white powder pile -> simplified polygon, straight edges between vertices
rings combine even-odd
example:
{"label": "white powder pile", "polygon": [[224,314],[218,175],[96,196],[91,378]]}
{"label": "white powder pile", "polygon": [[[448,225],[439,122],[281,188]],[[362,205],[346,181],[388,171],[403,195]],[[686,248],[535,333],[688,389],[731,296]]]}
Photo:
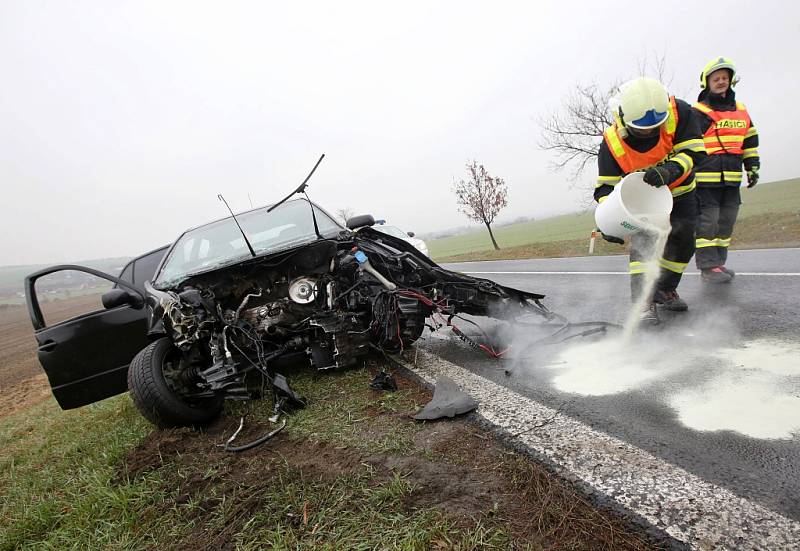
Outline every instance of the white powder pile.
{"label": "white powder pile", "polygon": [[672,396],[668,402],[678,413],[679,420],[688,427],[703,431],[731,430],[754,438],[771,439],[788,439],[800,436],[800,346],[768,340],[758,340],[746,344],[744,348],[725,348],[711,354],[722,362],[723,367],[713,378],[698,388],[683,391]]}

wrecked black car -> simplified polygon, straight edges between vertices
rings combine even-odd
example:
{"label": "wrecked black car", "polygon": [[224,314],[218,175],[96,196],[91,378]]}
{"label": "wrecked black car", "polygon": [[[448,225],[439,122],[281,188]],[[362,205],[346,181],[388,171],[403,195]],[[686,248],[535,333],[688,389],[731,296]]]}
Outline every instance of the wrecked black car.
{"label": "wrecked black car", "polygon": [[[258,208],[186,231],[171,245],[134,260],[160,261],[152,276],[143,281],[110,276],[84,267],[55,266],[26,277],[26,296],[39,347],[38,354],[55,396],[63,409],[78,407],[129,390],[137,407],[147,419],[160,426],[196,425],[211,421],[221,410],[223,399],[252,399],[274,391],[287,401],[303,403],[279,372],[284,364],[302,359],[318,371],[355,365],[371,352],[391,354],[400,352],[420,337],[427,325],[433,329],[449,324],[459,313],[508,319],[533,313],[549,318],[550,312],[539,302],[543,295],[525,292],[441,268],[406,241],[372,229],[373,219],[368,214],[350,219],[346,228],[307,198],[297,198],[269,208]],[[38,277],[67,268],[86,271],[113,281],[116,287],[102,296],[105,309],[49,327],[45,325],[34,286]],[[469,345],[486,347],[465,337]]]}

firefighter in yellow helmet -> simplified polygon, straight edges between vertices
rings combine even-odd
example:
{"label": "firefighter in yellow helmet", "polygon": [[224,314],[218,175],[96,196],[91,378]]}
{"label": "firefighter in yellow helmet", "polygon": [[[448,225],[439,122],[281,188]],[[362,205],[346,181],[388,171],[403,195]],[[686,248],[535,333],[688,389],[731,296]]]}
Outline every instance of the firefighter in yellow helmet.
{"label": "firefighter in yellow helmet", "polygon": [[[610,194],[623,176],[636,171],[644,171],[644,181],[653,187],[668,186],[673,196],[673,208],[670,216],[671,230],[660,261],[661,272],[653,295],[648,297],[646,310],[642,314],[642,322],[658,323],[658,308],[680,312],[689,309],[677,292],[677,287],[694,251],[697,210],[694,166],[706,156],[701,137],[690,104],[669,95],[662,83],[652,79],[641,77],[621,85],[619,93],[611,103],[615,123],[605,131],[598,153],[598,179],[594,192],[595,201],[601,202]],[[630,246],[631,295],[634,302],[641,298],[646,261],[655,242],[655,236],[645,231],[632,235]],[[602,236],[610,241],[623,242],[615,238]]]}
{"label": "firefighter in yellow helmet", "polygon": [[708,156],[697,168],[697,193],[700,212],[696,236],[696,265],[701,271],[702,281],[714,283],[726,283],[732,280],[735,273],[726,267],[727,253],[741,201],[740,188],[743,179],[742,166],[744,166],[749,189],[758,183],[760,162],[757,149],[759,140],[757,132],[744,105],[737,101],[733,88],[738,80],[734,63],[729,58],[715,57],[702,70],[700,80],[701,91],[694,109],[703,138]]}

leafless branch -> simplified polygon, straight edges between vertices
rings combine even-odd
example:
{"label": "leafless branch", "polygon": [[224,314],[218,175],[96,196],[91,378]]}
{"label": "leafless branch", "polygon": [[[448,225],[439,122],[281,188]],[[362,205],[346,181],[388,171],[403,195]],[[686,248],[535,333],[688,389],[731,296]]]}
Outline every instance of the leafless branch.
{"label": "leafless branch", "polygon": [[[621,80],[613,80],[608,85],[588,84],[577,84],[572,92],[564,100],[560,109],[538,120],[541,132],[538,147],[544,150],[553,152],[554,156],[550,163],[551,170],[558,172],[570,168],[569,179],[572,185],[578,185],[578,180],[589,164],[595,161],[604,130],[613,124],[613,116],[609,107],[610,100],[617,93]],[[636,63],[639,74],[647,74],[660,80],[669,88],[673,79],[667,72],[666,56],[655,53],[646,55]]]}

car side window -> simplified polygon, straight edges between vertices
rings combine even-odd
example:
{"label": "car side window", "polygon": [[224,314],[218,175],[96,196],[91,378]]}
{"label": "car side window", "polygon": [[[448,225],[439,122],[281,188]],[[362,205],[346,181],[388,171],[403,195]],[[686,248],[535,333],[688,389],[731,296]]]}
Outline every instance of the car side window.
{"label": "car side window", "polygon": [[133,271],[134,263],[130,261],[123,269],[118,278],[129,283],[133,283]]}
{"label": "car side window", "polygon": [[85,272],[77,270],[60,270],[38,278],[35,283],[34,290],[45,325],[49,327],[68,320],[104,310],[101,296],[112,288],[112,282],[104,278]]}
{"label": "car side window", "polygon": [[134,261],[133,278],[132,283],[138,288],[143,288],[145,282],[152,279],[159,264],[167,249],[160,249],[137,259]]}

